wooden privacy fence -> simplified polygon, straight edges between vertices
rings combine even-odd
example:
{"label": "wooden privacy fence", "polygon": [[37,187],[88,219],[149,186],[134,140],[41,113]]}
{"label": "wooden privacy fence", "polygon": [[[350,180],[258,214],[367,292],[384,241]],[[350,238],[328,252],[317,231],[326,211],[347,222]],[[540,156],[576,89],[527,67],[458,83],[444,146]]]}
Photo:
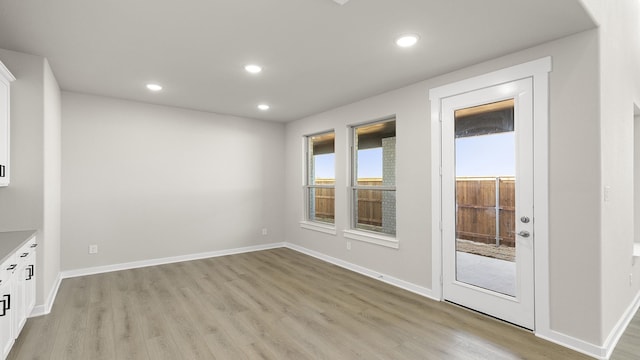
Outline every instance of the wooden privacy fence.
{"label": "wooden privacy fence", "polygon": [[[382,191],[366,190],[358,190],[358,223],[378,226],[382,226]],[[335,196],[335,189],[317,188],[315,195],[315,215],[319,218],[334,218]],[[369,178],[358,181],[358,185],[382,185],[382,178]],[[319,185],[330,185],[334,184],[334,179],[316,179],[315,183]]]}
{"label": "wooden privacy fence", "polygon": [[[489,244],[515,246],[515,177],[459,177],[456,180],[457,215],[456,238]],[[358,194],[358,223],[376,226],[382,226],[382,191],[360,190]],[[315,188],[315,214],[317,218],[333,219],[335,208],[335,189]],[[369,178],[359,181],[359,185],[381,185],[383,179],[375,178]],[[334,179],[316,179],[316,185],[329,185],[334,184]]]}
{"label": "wooden privacy fence", "polygon": [[[335,189],[325,188],[315,188],[315,214],[316,218],[323,219],[334,219],[335,205]],[[334,179],[316,179],[315,184],[320,185],[332,185],[335,183]]]}
{"label": "wooden privacy fence", "polygon": [[457,177],[456,182],[457,221],[456,232],[457,238],[490,244],[515,246],[515,177]]}

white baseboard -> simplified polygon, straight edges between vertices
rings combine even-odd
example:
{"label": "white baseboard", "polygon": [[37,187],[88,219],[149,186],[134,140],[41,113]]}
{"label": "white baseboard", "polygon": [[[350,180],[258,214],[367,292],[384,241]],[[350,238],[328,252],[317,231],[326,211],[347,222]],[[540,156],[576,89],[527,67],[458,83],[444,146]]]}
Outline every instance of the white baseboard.
{"label": "white baseboard", "polygon": [[540,338],[559,345],[592,357],[598,359],[606,360],[604,347],[596,345],[564,334],[553,330],[543,333],[536,331],[535,335]]}
{"label": "white baseboard", "polygon": [[223,250],[185,255],[131,262],[87,268],[63,271],[61,277],[64,279],[97,274],[137,268],[188,261],[237,254],[265,250],[284,247],[285,243],[274,243],[270,244],[260,245]]}
{"label": "white baseboard", "polygon": [[380,273],[364,267],[314,251],[295,244],[285,243],[285,247],[341,267],[361,274],[366,276],[386,283],[434,300],[441,301],[433,296],[431,289],[408,282],[385,274]]}
{"label": "white baseboard", "polygon": [[606,360],[610,358],[617,344],[627,328],[629,324],[640,307],[640,293],[638,293],[630,305],[614,327],[602,346],[595,345],[552,330],[547,333],[542,333],[536,332],[536,336],[598,359]]}
{"label": "white baseboard", "polygon": [[62,280],[62,274],[58,272],[54,285],[46,299],[44,304],[35,306],[32,312],[29,317],[33,317],[45,315],[50,313],[56,297]]}
{"label": "white baseboard", "polygon": [[605,341],[603,348],[606,350],[606,359],[609,359],[613,352],[620,339],[624,333],[640,307],[640,291],[634,299],[634,300],[630,305],[614,327]]}

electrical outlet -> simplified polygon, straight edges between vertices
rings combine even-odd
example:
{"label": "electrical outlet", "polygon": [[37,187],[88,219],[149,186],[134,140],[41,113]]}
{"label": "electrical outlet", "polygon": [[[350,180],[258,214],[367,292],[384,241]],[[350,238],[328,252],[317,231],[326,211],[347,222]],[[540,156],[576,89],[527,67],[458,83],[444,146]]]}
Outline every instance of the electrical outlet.
{"label": "electrical outlet", "polygon": [[604,200],[605,202],[609,202],[611,197],[611,186],[605,186],[604,189]]}
{"label": "electrical outlet", "polygon": [[262,235],[264,236],[268,235],[268,230],[267,228],[263,228],[262,231]]}
{"label": "electrical outlet", "polygon": [[89,254],[97,254],[98,252],[98,245],[89,245]]}
{"label": "electrical outlet", "polygon": [[347,250],[351,250],[351,241],[347,241],[346,244],[346,246]]}

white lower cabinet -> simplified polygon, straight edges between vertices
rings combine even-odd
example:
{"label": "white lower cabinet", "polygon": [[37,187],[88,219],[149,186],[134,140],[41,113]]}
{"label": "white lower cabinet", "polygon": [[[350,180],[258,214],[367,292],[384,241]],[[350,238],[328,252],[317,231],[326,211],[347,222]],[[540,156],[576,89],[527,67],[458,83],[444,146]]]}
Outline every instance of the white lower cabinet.
{"label": "white lower cabinet", "polygon": [[25,279],[24,295],[23,299],[24,309],[24,320],[20,328],[21,330],[26,322],[26,319],[30,316],[33,311],[35,307],[36,299],[36,278],[35,274],[36,268],[36,260],[35,247],[38,245],[34,243],[32,246],[32,250],[23,270],[23,275]]}
{"label": "white lower cabinet", "polygon": [[35,238],[33,238],[20,248],[5,261],[0,269],[0,348],[2,351],[0,359],[5,359],[8,355],[15,341],[31,313],[35,305],[36,289],[35,264],[36,260],[36,243]]}
{"label": "white lower cabinet", "polygon": [[0,342],[3,360],[9,353],[14,342],[14,338],[12,334],[12,326],[13,328],[10,306],[9,302],[11,297],[10,284],[3,281],[0,287]]}
{"label": "white lower cabinet", "polygon": [[0,342],[0,346],[2,350],[2,359],[5,359],[9,353],[16,337],[15,330],[15,278],[14,274],[15,270],[15,255],[3,263],[0,269]]}
{"label": "white lower cabinet", "polygon": [[19,334],[31,313],[35,304],[35,251],[36,243],[31,241],[25,245],[16,253],[17,263],[17,269],[14,275],[16,287],[15,290],[16,300],[16,317],[14,325],[15,335]]}

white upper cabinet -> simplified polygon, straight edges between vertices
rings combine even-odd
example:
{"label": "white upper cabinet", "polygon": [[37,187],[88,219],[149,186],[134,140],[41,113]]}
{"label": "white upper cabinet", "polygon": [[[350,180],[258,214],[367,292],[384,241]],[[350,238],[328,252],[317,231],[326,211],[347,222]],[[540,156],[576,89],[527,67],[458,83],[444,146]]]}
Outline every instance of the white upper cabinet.
{"label": "white upper cabinet", "polygon": [[4,65],[1,61],[0,63],[0,186],[8,186],[10,181],[10,114],[10,83],[15,80],[15,78]]}

